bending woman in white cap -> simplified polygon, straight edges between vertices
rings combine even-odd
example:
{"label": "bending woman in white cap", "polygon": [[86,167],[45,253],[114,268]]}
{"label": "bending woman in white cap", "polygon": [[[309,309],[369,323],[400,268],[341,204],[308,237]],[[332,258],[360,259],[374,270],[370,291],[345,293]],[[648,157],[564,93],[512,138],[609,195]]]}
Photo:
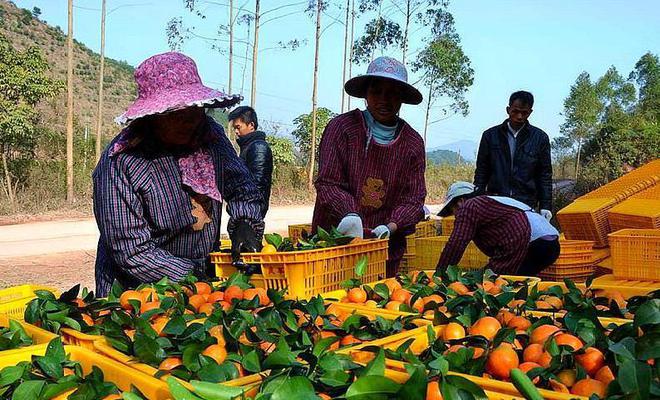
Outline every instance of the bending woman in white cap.
{"label": "bending woman in white cap", "polygon": [[345,89],[349,95],[366,99],[366,109],[350,111],[335,118],[327,125],[320,144],[319,173],[316,183],[317,195],[313,221],[313,230],[320,226],[326,229],[336,225],[341,233],[362,238],[364,229],[378,237],[390,237],[387,277],[395,274],[406,247],[405,235],[414,232],[415,226],[424,216],[423,209],[426,192],[424,175],[425,167],[425,153],[423,140],[417,132],[398,116],[402,103],[418,105],[422,100],[422,94],[407,82],[407,71],[401,63],[390,57],[379,57],[368,66],[367,74],[353,78],[346,82]]}
{"label": "bending woman in white cap", "polygon": [[446,195],[445,204],[438,214],[443,217],[455,215],[454,228],[437,264],[436,270],[441,270],[451,265],[457,265],[470,241],[474,241],[477,247],[490,258],[487,267],[500,274],[512,274],[530,276],[535,276],[541,271],[555,262],[560,253],[559,233],[544,217],[534,211],[527,205],[511,198],[497,196],[475,195],[475,186],[468,182],[456,182],[450,186]]}

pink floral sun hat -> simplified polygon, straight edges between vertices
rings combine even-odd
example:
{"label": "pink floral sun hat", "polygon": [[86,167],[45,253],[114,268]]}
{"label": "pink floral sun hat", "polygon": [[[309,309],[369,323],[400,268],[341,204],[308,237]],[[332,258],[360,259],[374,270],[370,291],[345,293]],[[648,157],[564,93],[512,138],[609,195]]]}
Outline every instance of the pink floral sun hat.
{"label": "pink floral sun hat", "polygon": [[191,106],[208,107],[229,107],[241,101],[243,96],[226,94],[220,91],[204,86],[201,81],[195,62],[189,57],[177,52],[167,52],[150,57],[141,63],[136,69],[134,75],[138,89],[138,98],[128,108],[124,113],[115,119],[117,123],[124,124],[145,116],[183,109]]}
{"label": "pink floral sun hat", "polygon": [[369,64],[366,74],[351,78],[344,84],[345,92],[354,97],[362,98],[366,98],[369,81],[374,78],[378,78],[390,80],[395,82],[401,87],[402,95],[402,102],[404,103],[416,105],[421,103],[423,99],[422,94],[412,85],[408,83],[408,73],[405,66],[400,62],[394,58],[383,56],[375,59]]}

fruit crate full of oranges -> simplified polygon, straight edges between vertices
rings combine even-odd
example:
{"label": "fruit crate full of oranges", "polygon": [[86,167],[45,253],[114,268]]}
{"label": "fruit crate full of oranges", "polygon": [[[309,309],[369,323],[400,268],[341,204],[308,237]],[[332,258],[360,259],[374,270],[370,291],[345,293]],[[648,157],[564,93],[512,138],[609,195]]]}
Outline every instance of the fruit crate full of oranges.
{"label": "fruit crate full of oranges", "polygon": [[[251,265],[257,265],[261,267],[261,274],[254,274],[251,281],[255,287],[269,288],[278,290],[287,289],[290,296],[302,298],[308,298],[316,294],[342,288],[340,283],[353,277],[356,265],[361,258],[366,257],[367,263],[363,278],[369,280],[378,280],[385,276],[385,266],[388,254],[388,240],[358,240],[343,246],[300,251],[290,251],[266,253],[242,253],[242,258],[245,263]],[[232,265],[231,255],[227,253],[218,252],[210,254],[211,260],[216,268],[216,276],[222,279],[226,279],[238,270]]]}
{"label": "fruit crate full of oranges", "polygon": [[[435,268],[439,260],[443,250],[449,240],[449,236],[444,235],[433,237],[416,239],[417,263],[417,267],[422,270],[429,270]],[[458,264],[461,268],[468,269],[482,269],[488,262],[490,258],[481,252],[473,242],[470,242]]]}
{"label": "fruit crate full of oranges", "polygon": [[9,317],[22,320],[27,303],[36,297],[35,292],[40,290],[52,292],[57,296],[60,293],[55,289],[50,287],[37,285],[26,284],[0,290],[0,314],[7,314]]}
{"label": "fruit crate full of oranges", "polygon": [[637,280],[645,280],[660,281],[660,229],[624,229],[610,235],[610,239],[613,275],[618,278]]}

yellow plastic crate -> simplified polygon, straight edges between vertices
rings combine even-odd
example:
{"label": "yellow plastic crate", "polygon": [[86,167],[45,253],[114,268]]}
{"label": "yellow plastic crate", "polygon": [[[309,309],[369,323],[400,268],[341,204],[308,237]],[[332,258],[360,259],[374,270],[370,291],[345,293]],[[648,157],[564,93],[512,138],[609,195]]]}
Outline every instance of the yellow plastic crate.
{"label": "yellow plastic crate", "polygon": [[445,236],[450,236],[453,230],[455,221],[455,217],[453,216],[449,216],[447,217],[443,217],[441,220],[441,234]]}
{"label": "yellow plastic crate", "polygon": [[[633,281],[615,278],[613,275],[605,275],[601,277],[595,278],[592,282],[591,289],[598,290],[615,291],[620,293],[626,300],[634,296],[644,296],[656,290],[660,290],[660,282],[646,281]],[[568,291],[563,281],[542,281],[537,284],[538,291],[543,291],[555,286],[561,287],[563,291]],[[586,289],[585,285],[577,282],[576,286],[580,289]]]}
{"label": "yellow plastic crate", "polygon": [[614,277],[635,280],[643,280],[660,281],[660,229],[625,229],[609,235],[610,241],[612,260],[612,269]]}
{"label": "yellow plastic crate", "polygon": [[417,270],[417,256],[414,254],[404,254],[404,255],[399,265],[398,273],[408,273]]}
{"label": "yellow plastic crate", "polygon": [[427,221],[422,221],[416,224],[415,231],[414,233],[406,236],[406,255],[415,255],[416,252],[415,247],[415,241],[417,238],[437,236],[437,226],[435,220],[425,220]]}
{"label": "yellow plastic crate", "polygon": [[[422,270],[434,270],[440,258],[441,254],[450,237],[443,235],[429,238],[421,238],[416,240],[416,245],[417,267]],[[482,253],[473,242],[470,242],[458,264],[461,267],[465,269],[482,269],[489,261],[489,257]]]}
{"label": "yellow plastic crate", "polygon": [[103,336],[97,335],[92,335],[77,331],[73,329],[69,328],[62,328],[60,331],[62,338],[63,343],[80,347],[93,351],[95,352],[94,341],[99,340],[103,338]]}
{"label": "yellow plastic crate", "polygon": [[[271,288],[279,290],[287,288],[289,296],[301,298],[308,298],[317,294],[341,288],[341,283],[346,280],[355,277],[355,266],[361,257],[367,257],[368,263],[363,280],[374,280],[381,279],[385,274],[385,267],[388,255],[388,239],[379,240],[375,239],[360,241],[343,246],[305,251],[282,252],[272,253],[246,253],[242,254],[243,261],[249,264],[256,264],[261,266],[262,274],[252,275],[251,282],[257,287]],[[232,265],[230,254],[218,252],[209,254],[216,268],[216,276],[222,279],[227,278],[237,270]]]}
{"label": "yellow plastic crate", "polygon": [[607,217],[607,213],[612,207],[616,205],[616,201],[609,198],[598,198],[594,199],[578,199],[561,210],[557,214],[557,218],[566,238],[570,240],[585,240],[594,241],[594,247],[603,247],[607,246],[607,235],[610,231]]}
{"label": "yellow plastic crate", "polygon": [[[86,349],[73,346],[65,346],[65,351],[71,360],[79,362],[85,375],[90,373],[93,366],[97,367],[103,371],[104,379],[117,385],[120,390],[125,391],[130,391],[134,386],[149,399],[158,400],[172,399],[168,387],[166,383],[157,379],[134,370],[130,369],[118,362]],[[11,366],[23,361],[31,361],[33,355],[43,356],[46,351],[46,345],[41,345],[16,351],[0,353],[0,369]]]}
{"label": "yellow plastic crate", "polygon": [[19,320],[23,320],[26,307],[30,300],[36,298],[35,291],[40,290],[46,290],[52,292],[57,296],[61,295],[57,289],[45,286],[27,284],[25,285],[16,286],[0,290],[0,314],[6,314],[11,318]]}
{"label": "yellow plastic crate", "polygon": [[312,228],[312,223],[306,224],[296,224],[288,226],[288,235],[291,240],[293,244],[296,244],[301,237],[302,239],[302,233],[304,230],[307,234],[311,234]]}
{"label": "yellow plastic crate", "polygon": [[656,159],[626,174],[619,178],[608,183],[581,197],[580,199],[605,198],[620,198],[626,196],[628,197],[632,195],[648,188],[660,182],[660,159]]}
{"label": "yellow plastic crate", "polygon": [[612,208],[608,211],[608,221],[613,232],[623,229],[656,229],[660,228],[660,184],[659,184],[635,195]]}
{"label": "yellow plastic crate", "polygon": [[[43,329],[42,329],[18,319],[10,318],[5,314],[0,314],[0,328],[9,327],[9,321],[10,319],[14,320],[20,324],[28,335],[32,338],[33,342],[33,346],[37,345],[46,344],[57,337],[58,335],[52,333]],[[1,351],[0,354],[4,354]]]}

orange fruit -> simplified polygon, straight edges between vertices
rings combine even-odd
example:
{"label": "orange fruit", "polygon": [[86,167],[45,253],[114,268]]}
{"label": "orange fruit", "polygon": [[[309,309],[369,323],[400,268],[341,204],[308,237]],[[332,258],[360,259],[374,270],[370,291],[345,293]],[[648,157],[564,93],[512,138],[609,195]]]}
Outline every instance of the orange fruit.
{"label": "orange fruit", "polygon": [[555,296],[544,295],[546,296],[540,296],[540,300],[544,301],[549,304],[550,304],[551,308],[558,310],[563,308],[563,301],[559,298]]}
{"label": "orange fruit", "polygon": [[240,287],[233,285],[228,287],[227,287],[224,293],[224,301],[225,301],[231,304],[231,302],[232,304],[234,299],[241,300],[243,300],[244,296],[244,292],[243,291]]}
{"label": "orange fruit", "polygon": [[183,365],[182,360],[180,357],[168,357],[160,363],[158,369],[164,371],[169,371],[173,369]]}
{"label": "orange fruit", "polygon": [[388,287],[390,294],[394,292],[394,290],[403,288],[402,287],[401,284],[395,279],[389,279],[384,282],[387,287]]}
{"label": "orange fruit", "polygon": [[555,333],[559,331],[559,328],[553,325],[545,324],[546,325],[541,325],[535,328],[532,332],[530,338],[530,343],[535,343],[543,345],[547,340],[551,336]]}
{"label": "orange fruit", "polygon": [[509,284],[509,282],[507,279],[500,277],[498,277],[495,281],[495,285],[499,287],[505,286]]}
{"label": "orange fruit", "polygon": [[156,309],[160,307],[160,301],[152,301],[150,302],[146,302],[141,304],[140,313],[143,314],[151,310]]}
{"label": "orange fruit", "polygon": [[82,320],[87,324],[87,325],[92,326],[95,324],[94,321],[90,315],[83,313],[81,315]]}
{"label": "orange fruit", "polygon": [[408,290],[404,289],[397,289],[392,292],[390,299],[392,301],[399,301],[397,302],[408,304],[412,296],[412,295]]}
{"label": "orange fruit", "polygon": [[571,394],[582,396],[589,397],[593,394],[595,394],[603,399],[606,395],[606,391],[607,387],[603,382],[590,378],[586,378],[576,382],[571,389]]}
{"label": "orange fruit", "polygon": [[515,317],[516,315],[513,313],[507,310],[500,310],[497,315],[496,318],[503,326],[508,326],[509,321]]}
{"label": "orange fruit", "polygon": [[77,307],[82,308],[86,306],[86,305],[85,301],[81,298],[76,298],[72,301]]}
{"label": "orange fruit", "polygon": [[398,311],[399,311],[399,307],[403,304],[401,302],[397,301],[390,301],[386,304],[385,308],[389,310]]}
{"label": "orange fruit", "polygon": [[519,300],[514,300],[510,301],[507,305],[508,307],[513,308],[519,307],[524,305],[526,302],[525,300],[517,299]]}
{"label": "orange fruit", "polygon": [[411,306],[412,309],[420,313],[423,312],[424,308],[424,301],[422,298],[418,298]]}
{"label": "orange fruit", "polygon": [[159,316],[150,324],[151,326],[158,335],[162,337],[166,336],[166,334],[162,333],[163,330],[169,321],[169,318],[165,316]]}
{"label": "orange fruit", "polygon": [[318,393],[317,396],[324,400],[331,400],[332,398],[332,397],[325,393]]}
{"label": "orange fruit", "polygon": [[578,364],[583,367],[588,374],[593,377],[605,364],[605,359],[603,354],[599,349],[592,347],[586,349],[584,354],[579,354],[575,355],[575,359]]}
{"label": "orange fruit", "polygon": [[473,359],[477,359],[483,356],[485,352],[485,349],[480,347],[472,347],[473,351]]}
{"label": "orange fruit", "polygon": [[378,307],[378,303],[376,301],[372,300],[368,300],[365,302],[365,306],[372,308],[376,308]]}
{"label": "orange fruit", "polygon": [[142,294],[144,302],[155,301],[159,300],[158,294],[156,290],[152,287],[145,287],[141,289],[138,291]]}
{"label": "orange fruit", "polygon": [[[532,362],[524,362],[520,364],[518,368],[523,372],[527,374],[530,371],[535,368],[542,368],[539,364]],[[540,378],[538,376],[533,379],[533,383],[535,384],[539,382]]]}
{"label": "orange fruit", "polygon": [[488,355],[486,363],[486,371],[491,375],[497,379],[508,379],[510,376],[511,369],[519,367],[519,360],[516,351],[510,346],[506,346],[500,345]]}
{"label": "orange fruit", "polygon": [[217,344],[224,345],[225,341],[223,333],[223,329],[222,325],[215,325],[208,329],[208,331],[209,335],[217,339]]}
{"label": "orange fruit", "polygon": [[202,353],[202,355],[207,356],[215,360],[218,364],[222,364],[227,356],[227,352],[224,346],[219,344],[215,344],[207,347]]}
{"label": "orange fruit", "polygon": [[206,303],[206,301],[202,295],[198,294],[193,294],[189,299],[189,305],[197,312],[199,312],[199,310],[202,305]]}
{"label": "orange fruit", "polygon": [[[254,297],[254,293],[256,293],[259,298],[259,303],[261,306],[265,306],[269,304],[271,302],[267,294],[267,293],[266,289],[262,288],[256,288],[252,289],[246,289],[246,291],[244,291],[244,298],[249,299],[255,298]],[[248,290],[249,292],[249,297],[248,294]]]}
{"label": "orange fruit", "polygon": [[555,336],[554,338],[558,346],[559,345],[563,345],[571,347],[575,352],[583,347],[583,342],[577,337],[567,333],[562,333]]}
{"label": "orange fruit", "polygon": [[122,308],[129,311],[133,310],[132,306],[130,305],[129,300],[135,300],[141,303],[143,302],[143,296],[140,292],[133,290],[127,290],[121,294],[119,301]]}
{"label": "orange fruit", "polygon": [[451,322],[445,326],[442,332],[442,339],[445,341],[456,339],[461,339],[465,337],[465,330],[463,326],[455,322]]}
{"label": "orange fruit", "polygon": [[432,382],[428,382],[427,387],[425,400],[442,400],[443,398],[438,381],[430,381]]}
{"label": "orange fruit", "polygon": [[70,376],[75,374],[74,370],[70,368],[64,367],[63,370],[63,376]]}
{"label": "orange fruit", "polygon": [[576,382],[576,371],[571,369],[565,369],[556,374],[558,380],[564,385],[569,388],[573,386]]}
{"label": "orange fruit", "polygon": [[198,313],[205,314],[206,316],[210,316],[213,312],[214,311],[214,307],[213,303],[205,303],[201,305],[198,311]]}
{"label": "orange fruit", "polygon": [[538,364],[545,368],[549,368],[552,361],[552,357],[549,352],[545,351],[541,354],[541,355],[538,360]]}
{"label": "orange fruit", "polygon": [[523,354],[523,358],[524,362],[531,362],[538,363],[544,351],[543,345],[539,344],[530,344],[524,349]]}
{"label": "orange fruit", "polygon": [[135,331],[136,333],[135,329],[125,329],[124,331],[127,336],[132,340],[134,339]]}
{"label": "orange fruit", "polygon": [[464,295],[469,293],[469,290],[463,283],[459,282],[454,282],[450,284],[449,283],[448,288],[451,289],[459,295]]}
{"label": "orange fruit", "polygon": [[511,318],[507,324],[508,327],[511,328],[515,329],[517,331],[525,331],[531,326],[531,322],[526,318],[521,316],[513,316],[515,317]]}
{"label": "orange fruit", "polygon": [[340,342],[339,342],[342,347],[347,346],[349,346],[361,343],[362,341],[349,334],[341,338]]}
{"label": "orange fruit", "polygon": [[445,301],[442,297],[436,294],[432,294],[434,295],[427,296],[423,298],[424,302],[425,305],[431,302],[435,302],[438,305],[440,305],[444,303]]}
{"label": "orange fruit", "polygon": [[565,385],[558,381],[553,379],[549,379],[550,386],[553,391],[560,393],[564,393],[569,394],[570,392],[568,388]]}
{"label": "orange fruit", "polygon": [[231,309],[232,305],[226,301],[220,301],[219,303],[221,308],[225,311],[229,311]]}
{"label": "orange fruit", "polygon": [[604,383],[605,385],[609,385],[609,383],[615,379],[615,377],[611,369],[607,366],[603,366],[597,371],[595,375],[595,379],[600,381]]}
{"label": "orange fruit", "polygon": [[540,310],[549,310],[553,309],[552,305],[549,303],[545,301],[541,300],[537,300],[535,303],[536,308]]}
{"label": "orange fruit", "polygon": [[224,301],[224,292],[220,291],[217,291],[210,293],[206,301],[209,303],[213,303],[222,301],[223,299]]}
{"label": "orange fruit", "polygon": [[356,287],[349,290],[347,295],[349,302],[356,303],[364,303],[367,299],[367,294],[365,290],[360,287]]}
{"label": "orange fruit", "polygon": [[195,286],[197,295],[198,294],[208,294],[210,295],[212,291],[212,286],[205,282],[195,282],[194,286]]}
{"label": "orange fruit", "polygon": [[502,291],[501,287],[490,281],[483,281],[482,287],[485,292],[491,294],[495,295],[501,293]]}
{"label": "orange fruit", "polygon": [[461,349],[465,348],[465,346],[460,344],[456,344],[449,346],[449,347],[444,353],[444,355],[455,352],[459,351]]}
{"label": "orange fruit", "polygon": [[479,319],[469,328],[470,335],[480,335],[485,337],[489,340],[493,340],[497,333],[502,327],[499,321],[493,317],[486,316]]}

